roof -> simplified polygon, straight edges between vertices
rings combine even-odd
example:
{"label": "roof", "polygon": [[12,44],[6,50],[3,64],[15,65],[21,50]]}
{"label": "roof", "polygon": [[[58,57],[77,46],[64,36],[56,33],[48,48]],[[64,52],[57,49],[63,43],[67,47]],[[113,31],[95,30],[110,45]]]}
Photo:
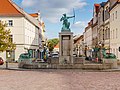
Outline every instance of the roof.
{"label": "roof", "polygon": [[99,11],[100,4],[94,4],[95,8],[95,12],[98,13]]}
{"label": "roof", "polygon": [[103,6],[107,3],[105,2],[100,3],[100,6],[103,7],[105,7]]}
{"label": "roof", "polygon": [[38,17],[38,13],[31,13],[33,14],[28,14],[31,15],[33,17]]}
{"label": "roof", "polygon": [[87,23],[89,24],[85,27],[85,31],[90,28],[92,27],[93,23],[93,18]]}
{"label": "roof", "polygon": [[59,48],[59,43],[54,47],[55,48]]}
{"label": "roof", "polygon": [[23,14],[13,6],[11,2],[13,1],[7,0],[0,0],[0,16],[23,16]]}
{"label": "roof", "polygon": [[111,5],[110,11],[118,4],[120,4],[120,0],[117,0],[115,4],[112,6]]}
{"label": "roof", "polygon": [[100,4],[94,4],[94,6],[100,6]]}
{"label": "roof", "polygon": [[73,40],[77,40],[82,38],[84,36],[80,34],[79,34],[77,35],[73,38]]}
{"label": "roof", "polygon": [[83,35],[79,35],[81,34],[77,35],[75,35],[77,36],[73,38],[74,42],[74,45],[77,41],[82,40],[83,40]]}
{"label": "roof", "polygon": [[14,15],[14,17],[19,16],[25,17],[26,19],[36,26],[40,28],[40,22],[31,16],[27,13],[21,8],[15,4],[12,0],[0,0],[0,5],[1,3],[0,8],[0,16],[9,16],[13,17]]}

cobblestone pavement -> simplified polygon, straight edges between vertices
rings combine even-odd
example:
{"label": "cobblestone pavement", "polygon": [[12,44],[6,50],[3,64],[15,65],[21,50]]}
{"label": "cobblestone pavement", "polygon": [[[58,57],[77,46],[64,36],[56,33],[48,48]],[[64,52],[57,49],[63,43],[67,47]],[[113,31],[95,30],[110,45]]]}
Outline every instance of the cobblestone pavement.
{"label": "cobblestone pavement", "polygon": [[43,70],[31,71],[24,71],[4,70],[0,70],[0,90],[120,90],[120,72],[84,72],[80,70],[58,70],[54,69],[50,70],[42,69]]}

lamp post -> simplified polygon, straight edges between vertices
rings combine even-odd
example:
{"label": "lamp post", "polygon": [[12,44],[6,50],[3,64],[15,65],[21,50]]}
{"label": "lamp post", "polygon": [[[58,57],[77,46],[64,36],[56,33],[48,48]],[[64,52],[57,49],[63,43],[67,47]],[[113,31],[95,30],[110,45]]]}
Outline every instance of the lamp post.
{"label": "lamp post", "polygon": [[82,44],[83,48],[82,52],[86,57],[86,45],[87,47],[86,43],[83,42]]}
{"label": "lamp post", "polygon": [[104,44],[100,42],[99,44],[100,52],[100,62],[101,62],[103,57],[102,54],[102,50],[104,46]]}
{"label": "lamp post", "polygon": [[42,41],[42,47],[44,47],[45,41]]}
{"label": "lamp post", "polygon": [[102,58],[102,56],[101,53],[102,55],[101,50],[102,44],[100,43],[99,42],[100,54],[100,61]]}
{"label": "lamp post", "polygon": [[[83,45],[82,52],[85,56],[86,58],[86,50],[85,49],[86,43],[82,42],[82,47]],[[83,60],[83,64],[85,64],[85,57]]]}
{"label": "lamp post", "polygon": [[77,55],[79,58],[80,54],[80,44],[78,44],[77,47]]}

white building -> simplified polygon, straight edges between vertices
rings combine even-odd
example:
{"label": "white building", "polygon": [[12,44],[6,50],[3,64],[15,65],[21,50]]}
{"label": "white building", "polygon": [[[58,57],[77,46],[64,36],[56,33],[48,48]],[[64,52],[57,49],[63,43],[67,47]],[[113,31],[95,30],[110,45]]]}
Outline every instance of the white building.
{"label": "white building", "polygon": [[85,28],[84,37],[84,43],[86,46],[86,55],[88,56],[92,56],[92,27],[93,19],[87,24],[89,25]]}
{"label": "white building", "polygon": [[74,42],[74,54],[76,54],[79,58],[79,56],[83,56],[84,54],[84,48],[83,43],[84,45],[83,39],[83,35],[79,34],[80,35],[77,35],[73,38]]}
{"label": "white building", "polygon": [[1,55],[6,61],[7,54],[8,52],[13,60],[15,60],[13,59],[18,60],[20,54],[23,53],[27,52],[27,50],[31,49],[32,51],[32,57],[36,57],[36,53],[35,53],[38,49],[38,52],[41,44],[40,39],[42,39],[38,36],[40,36],[40,31],[41,33],[40,28],[41,28],[40,23],[39,21],[35,19],[31,16],[25,12],[19,7],[14,3],[13,4],[12,0],[0,0],[0,20],[3,22],[8,23],[8,25],[7,29],[10,29],[11,31],[11,35],[13,39],[13,43],[17,44],[16,45],[16,50],[11,52],[10,54],[9,51],[6,53],[7,52],[0,53],[0,57]]}
{"label": "white building", "polygon": [[93,20],[92,31],[92,47],[95,48],[98,44],[98,15],[100,4],[94,4],[93,16]]}
{"label": "white building", "polygon": [[111,0],[110,1],[110,8],[111,6],[110,13],[110,52],[114,53],[117,57],[119,60],[120,58],[120,54],[119,50],[120,44],[120,34],[119,36],[120,30],[120,0],[113,0],[115,1]]}
{"label": "white building", "polygon": [[107,51],[105,52],[110,52],[110,12],[109,14],[110,5],[109,1],[107,1],[104,6],[104,47]]}
{"label": "white building", "polygon": [[58,52],[59,54],[59,43],[54,47],[53,52]]}
{"label": "white building", "polygon": [[104,33],[105,35],[104,30],[104,8],[105,2],[104,2],[100,3],[100,5],[98,15],[98,45],[102,44],[103,46],[104,42]]}

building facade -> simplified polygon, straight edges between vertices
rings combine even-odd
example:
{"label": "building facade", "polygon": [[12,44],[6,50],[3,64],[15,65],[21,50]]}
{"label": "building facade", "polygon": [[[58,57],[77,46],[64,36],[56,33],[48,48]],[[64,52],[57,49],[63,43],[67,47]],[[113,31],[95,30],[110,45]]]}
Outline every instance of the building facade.
{"label": "building facade", "polygon": [[93,19],[87,24],[89,25],[85,28],[84,37],[85,50],[87,58],[89,56],[93,57],[92,56],[92,29]]}
{"label": "building facade", "polygon": [[93,16],[93,20],[92,31],[92,47],[95,48],[97,46],[98,42],[98,15],[100,4],[94,4]]}
{"label": "building facade", "polygon": [[110,12],[109,14],[110,7],[110,3],[111,2],[107,1],[104,6],[104,48],[108,51],[106,52],[110,52]]}
{"label": "building facade", "polygon": [[104,44],[104,8],[105,2],[104,2],[100,3],[100,5],[98,15],[98,45],[103,44]]}
{"label": "building facade", "polygon": [[[27,53],[28,50],[31,50],[32,52],[32,57],[35,58],[40,56],[35,52],[39,52],[39,50],[41,43],[41,38],[39,36],[41,28],[40,23],[39,21],[35,19],[31,16],[25,12],[23,10],[10,0],[1,0],[0,3],[1,1],[0,10],[0,19],[3,23],[7,23],[8,24],[7,29],[10,29],[12,38],[13,39],[13,43],[17,44],[16,45],[16,50],[11,53],[10,52],[6,52],[0,53],[1,55],[4,59],[5,60],[7,60],[7,56],[12,57],[13,60],[18,60],[20,54],[23,53]],[[11,55],[8,55],[9,54]]]}
{"label": "building facade", "polygon": [[[120,0],[108,0],[107,2],[103,2],[99,4],[94,4],[93,15],[93,21],[92,28],[90,28],[90,24],[88,24],[87,28],[86,26],[84,33],[83,31],[84,41],[84,46],[83,46],[85,49],[86,56],[90,55],[87,53],[89,52],[87,52],[91,43],[91,32],[92,34],[92,48],[98,47],[96,49],[96,50],[97,54],[98,52],[101,57],[101,54],[100,54],[102,50],[101,49],[102,48],[106,49],[106,53],[111,53],[115,54],[118,60],[120,60],[120,35],[119,37],[120,29],[119,25],[120,19],[120,9],[119,11],[120,7]],[[98,48],[101,50],[97,50]],[[91,31],[92,29],[92,33]]]}
{"label": "building facade", "polygon": [[110,52],[114,53],[120,61],[120,54],[119,50],[120,44],[120,35],[119,37],[120,29],[119,25],[120,21],[120,15],[119,17],[120,13],[120,9],[119,11],[120,7],[120,1],[118,0],[115,2],[114,0],[114,2],[111,0],[110,5],[111,5],[110,12]]}
{"label": "building facade", "polygon": [[84,43],[83,40],[83,35],[79,35],[75,36],[73,40],[74,40],[74,52],[78,57],[84,55],[84,51],[83,44]]}

